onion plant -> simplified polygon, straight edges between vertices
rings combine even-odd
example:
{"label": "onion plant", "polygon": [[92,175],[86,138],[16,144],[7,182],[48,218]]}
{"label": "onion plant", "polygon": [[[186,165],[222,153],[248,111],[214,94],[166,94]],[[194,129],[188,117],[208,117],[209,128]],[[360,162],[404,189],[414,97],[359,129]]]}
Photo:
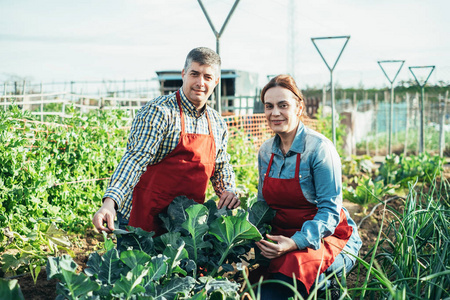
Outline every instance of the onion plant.
{"label": "onion plant", "polygon": [[387,213],[391,216],[385,228],[381,227],[377,240],[374,246],[366,257],[358,260],[358,267],[352,271],[355,272],[366,270],[367,276],[362,286],[349,289],[351,299],[444,299],[450,297],[450,231],[450,208],[447,201],[440,201],[450,193],[448,181],[435,175],[430,185],[417,191],[416,184],[410,184],[408,194],[404,202],[404,209],[401,213],[388,208],[384,209],[382,224],[387,222]]}

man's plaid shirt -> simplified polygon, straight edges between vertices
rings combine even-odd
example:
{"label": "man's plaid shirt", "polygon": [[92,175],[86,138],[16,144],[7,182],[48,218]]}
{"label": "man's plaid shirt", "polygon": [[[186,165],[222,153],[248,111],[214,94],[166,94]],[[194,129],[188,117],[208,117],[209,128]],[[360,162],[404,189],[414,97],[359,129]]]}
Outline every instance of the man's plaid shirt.
{"label": "man's plaid shirt", "polygon": [[[133,189],[138,182],[141,176],[146,171],[147,165],[157,164],[178,145],[181,130],[180,113],[176,98],[176,92],[172,94],[158,97],[149,102],[140,109],[133,121],[129,137],[126,151],[112,176],[104,198],[111,197],[116,203],[119,211],[125,219],[129,219],[131,209]],[[206,107],[210,120],[216,146],[216,161],[214,174],[211,178],[212,186],[219,197],[224,190],[235,192],[235,175],[229,161],[230,157],[227,151],[228,132],[226,123],[216,111],[206,105]],[[199,115],[195,107],[186,97],[180,87],[181,104],[185,121],[185,129],[187,133],[209,134],[207,119],[204,111]]]}

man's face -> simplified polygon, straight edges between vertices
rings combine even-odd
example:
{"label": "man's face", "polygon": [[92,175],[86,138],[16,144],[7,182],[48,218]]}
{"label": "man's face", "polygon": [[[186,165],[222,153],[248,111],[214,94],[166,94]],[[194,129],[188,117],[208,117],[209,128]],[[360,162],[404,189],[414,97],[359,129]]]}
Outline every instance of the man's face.
{"label": "man's face", "polygon": [[208,65],[201,65],[197,62],[193,61],[190,66],[187,70],[183,69],[182,71],[183,87],[183,91],[186,96],[194,105],[198,110],[202,108],[218,83],[220,78],[218,77],[214,68]]}

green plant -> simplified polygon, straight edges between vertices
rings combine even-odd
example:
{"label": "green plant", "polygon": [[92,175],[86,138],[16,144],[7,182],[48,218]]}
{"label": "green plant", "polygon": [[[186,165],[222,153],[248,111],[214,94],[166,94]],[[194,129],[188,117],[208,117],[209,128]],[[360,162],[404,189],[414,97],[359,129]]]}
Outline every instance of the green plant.
{"label": "green plant", "polygon": [[352,155],[348,157],[341,160],[342,168],[342,174],[348,177],[360,175],[362,173],[371,175],[376,174],[377,170],[375,164],[373,160],[370,156],[366,155],[360,156]]}
{"label": "green plant", "polygon": [[116,297],[122,299],[146,298],[151,299],[186,299],[194,296],[204,300],[206,295],[212,298],[222,295],[219,299],[238,299],[238,285],[221,276],[227,271],[235,270],[230,264],[241,259],[246,253],[251,242],[262,238],[257,226],[265,233],[265,224],[273,218],[273,213],[264,201],[255,203],[247,213],[239,209],[233,214],[227,209],[218,210],[214,201],[210,200],[204,206],[184,197],[176,197],[169,206],[166,214],[160,215],[168,232],[153,239],[154,232],[145,232],[139,228],[128,227],[126,231],[116,229],[115,233],[121,236],[122,240],[119,253],[112,242],[105,243],[106,251],[102,256],[97,251],[90,255],[85,273],[76,274],[76,265],[69,256],[49,258],[47,266],[48,279],[57,278],[60,282],[57,287],[58,294],[68,299],[94,298],[107,299]]}
{"label": "green plant", "polygon": [[[332,132],[332,118],[331,114],[327,114],[324,118],[322,112],[322,107],[319,108],[317,112],[316,117],[318,121],[317,123],[317,127],[316,131],[322,134],[332,141],[333,141]],[[345,131],[344,127],[340,124],[339,120],[336,120],[335,125],[336,139],[336,143],[335,147],[341,157],[343,157],[344,149],[343,150],[344,142],[343,138],[345,135]]]}
{"label": "green plant", "polygon": [[5,235],[8,239],[8,248],[12,250],[10,253],[3,253],[1,257],[2,272],[15,274],[20,273],[28,269],[33,278],[34,282],[36,283],[42,265],[45,265],[48,255],[59,255],[62,250],[72,255],[74,255],[70,249],[71,244],[66,233],[62,230],[56,227],[55,220],[47,219],[40,219],[36,220],[32,219],[30,221],[34,223],[33,229],[27,229],[27,235],[22,235],[9,229],[8,227],[3,230]]}
{"label": "green plant", "polygon": [[[256,200],[258,182],[257,157],[257,150],[252,142],[251,137],[247,136],[243,130],[229,129],[234,131],[233,137],[229,139],[228,148],[227,150],[230,156],[230,164],[233,165],[233,169],[235,173],[235,181],[237,184],[236,190],[241,202],[241,208],[245,210]],[[206,195],[206,199],[218,199],[215,195],[215,193],[211,185],[209,185]]]}
{"label": "green plant", "polygon": [[434,176],[428,191],[422,191],[418,193],[415,189],[415,184],[410,184],[403,211],[397,211],[388,207],[384,210],[382,224],[385,222],[385,212],[393,217],[385,229],[381,227],[376,243],[367,256],[372,256],[369,263],[358,260],[368,271],[366,280],[363,286],[354,291],[361,291],[361,297],[367,298],[376,297],[382,299],[447,299],[450,295],[448,288],[450,284],[450,257],[449,253],[450,245],[449,233],[450,223],[450,208],[440,201],[443,192]]}
{"label": "green plant", "polygon": [[[344,184],[343,189],[343,195],[344,199],[348,200],[354,203],[360,204],[363,208],[363,214],[365,214],[369,205],[375,203],[381,202],[382,198],[386,195],[393,195],[395,191],[395,187],[392,185],[386,185],[386,187],[382,181],[374,181],[367,175],[363,175],[359,177],[353,177],[348,183]],[[355,189],[350,185],[353,181],[356,185]]]}
{"label": "green plant", "polygon": [[437,173],[442,172],[445,159],[438,156],[432,156],[427,153],[422,153],[416,156],[395,155],[395,154],[386,156],[385,161],[379,169],[380,179],[383,180],[385,184],[400,184],[403,188],[408,188],[409,183],[417,180],[420,182],[425,182],[430,183]]}
{"label": "green plant", "polygon": [[2,278],[0,278],[0,299],[9,299],[20,300],[24,300],[24,298],[17,280],[6,280]]}

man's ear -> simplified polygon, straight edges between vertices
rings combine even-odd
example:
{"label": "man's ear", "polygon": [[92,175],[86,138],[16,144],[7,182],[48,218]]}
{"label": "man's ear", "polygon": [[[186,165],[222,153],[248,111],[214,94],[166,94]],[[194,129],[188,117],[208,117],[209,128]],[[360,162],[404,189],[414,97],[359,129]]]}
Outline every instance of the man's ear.
{"label": "man's ear", "polygon": [[184,67],[181,72],[182,78],[185,76],[185,72]]}
{"label": "man's ear", "polygon": [[215,86],[216,85],[219,83],[220,79],[220,77],[218,77],[215,82]]}

